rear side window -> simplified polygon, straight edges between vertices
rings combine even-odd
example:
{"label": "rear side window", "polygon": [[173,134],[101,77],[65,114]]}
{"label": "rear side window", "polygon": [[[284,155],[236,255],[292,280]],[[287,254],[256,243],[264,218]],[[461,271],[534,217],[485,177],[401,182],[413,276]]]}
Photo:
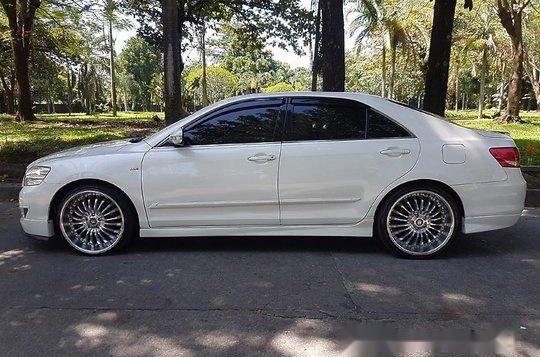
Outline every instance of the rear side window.
{"label": "rear side window", "polygon": [[292,108],[287,119],[285,140],[290,141],[319,140],[352,140],[365,139],[366,135],[366,108],[351,101],[342,100],[337,100],[327,101],[314,99],[306,100],[298,99],[292,101]]}
{"label": "rear side window", "polygon": [[278,141],[282,138],[277,137],[276,130],[280,115],[280,109],[281,103],[274,104],[244,105],[241,107],[223,111],[204,120],[187,129],[184,134],[185,140],[191,145],[233,144],[236,143],[253,143]]}
{"label": "rear side window", "polygon": [[382,114],[375,111],[371,109],[367,109],[367,139],[390,138],[394,138],[411,137],[408,131],[403,128],[399,125],[387,117]]}

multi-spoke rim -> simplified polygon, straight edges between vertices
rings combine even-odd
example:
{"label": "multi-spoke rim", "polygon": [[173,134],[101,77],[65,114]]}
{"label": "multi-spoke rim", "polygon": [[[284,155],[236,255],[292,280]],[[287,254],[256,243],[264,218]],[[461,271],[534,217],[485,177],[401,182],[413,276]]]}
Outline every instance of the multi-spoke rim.
{"label": "multi-spoke rim", "polygon": [[121,209],[115,200],[106,194],[102,192],[94,190],[85,190],[74,194],[66,200],[61,209],[60,214],[60,228],[64,237],[75,249],[88,254],[97,254],[105,252],[113,248],[119,241],[124,231],[125,220]]}
{"label": "multi-spoke rim", "polygon": [[414,191],[406,194],[399,198],[392,206],[389,211],[386,224],[388,233],[390,238],[397,247],[408,254],[417,255],[426,255],[431,254],[443,248],[450,239],[454,230],[455,220],[453,211],[450,205],[446,199],[437,193],[430,191]]}

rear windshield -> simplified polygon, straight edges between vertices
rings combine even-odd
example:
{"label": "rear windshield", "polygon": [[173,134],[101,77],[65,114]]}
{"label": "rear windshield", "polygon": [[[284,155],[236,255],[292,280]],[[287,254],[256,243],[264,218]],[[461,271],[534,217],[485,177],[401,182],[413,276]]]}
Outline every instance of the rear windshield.
{"label": "rear windshield", "polygon": [[441,119],[448,122],[451,122],[448,118],[417,108],[412,106],[405,103],[390,99],[386,99],[389,101],[393,103],[407,108],[421,113]]}

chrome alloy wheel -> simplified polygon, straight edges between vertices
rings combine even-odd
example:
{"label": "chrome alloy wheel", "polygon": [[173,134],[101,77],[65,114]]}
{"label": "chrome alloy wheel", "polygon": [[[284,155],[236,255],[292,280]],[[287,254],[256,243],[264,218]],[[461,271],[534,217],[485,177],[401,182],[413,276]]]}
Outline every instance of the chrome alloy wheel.
{"label": "chrome alloy wheel", "polygon": [[113,248],[121,238],[124,231],[125,220],[121,209],[117,202],[105,193],[95,190],[86,190],[77,192],[65,200],[61,208],[59,219],[59,225],[62,233],[70,245],[82,252],[88,254],[98,254],[103,253]]}
{"label": "chrome alloy wheel", "polygon": [[386,222],[386,226],[389,237],[398,248],[408,254],[415,255],[428,255],[433,253],[444,247],[451,237],[454,231],[455,219],[452,208],[447,200],[437,193],[430,191],[414,191],[406,194],[399,198],[392,206],[389,211]]}

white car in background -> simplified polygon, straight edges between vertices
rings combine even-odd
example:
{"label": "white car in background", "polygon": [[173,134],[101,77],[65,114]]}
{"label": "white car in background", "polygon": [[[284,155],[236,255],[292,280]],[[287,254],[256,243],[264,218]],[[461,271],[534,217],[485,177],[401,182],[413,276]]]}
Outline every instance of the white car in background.
{"label": "white car in background", "polygon": [[21,223],[25,233],[46,238],[58,234],[78,251],[87,254],[104,254],[124,246],[134,237],[239,236],[265,236],[278,235],[379,237],[392,252],[411,257],[428,257],[440,252],[460,233],[472,233],[509,227],[517,222],[523,210],[526,186],[519,167],[519,152],[508,134],[467,129],[431,115],[379,97],[365,94],[311,92],[243,96],[229,99],[203,109],[147,138],[103,143],[71,149],[42,158],[29,165],[20,194]]}

